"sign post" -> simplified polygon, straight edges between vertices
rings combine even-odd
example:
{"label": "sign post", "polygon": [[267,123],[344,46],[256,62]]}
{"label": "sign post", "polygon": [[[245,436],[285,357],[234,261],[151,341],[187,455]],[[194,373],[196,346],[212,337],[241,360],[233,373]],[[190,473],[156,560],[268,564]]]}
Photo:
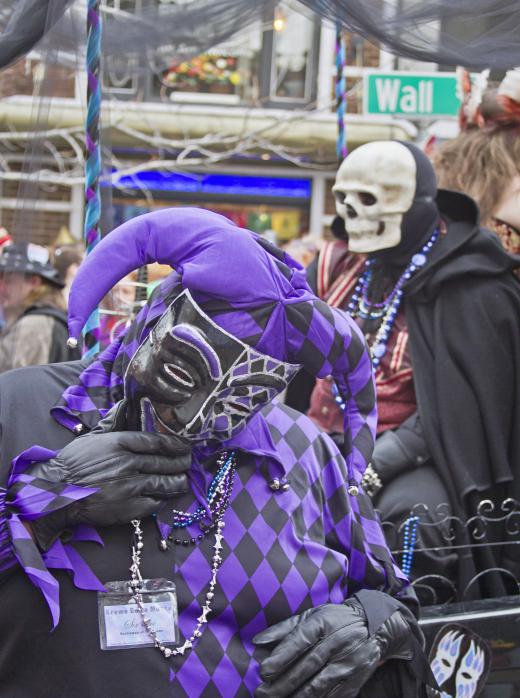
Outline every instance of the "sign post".
{"label": "sign post", "polygon": [[457,87],[457,78],[455,73],[443,73],[435,72],[416,73],[404,71],[385,72],[379,71],[367,71],[364,76],[364,113],[370,115],[394,115],[409,118],[429,118],[454,117],[458,115],[461,103]]}

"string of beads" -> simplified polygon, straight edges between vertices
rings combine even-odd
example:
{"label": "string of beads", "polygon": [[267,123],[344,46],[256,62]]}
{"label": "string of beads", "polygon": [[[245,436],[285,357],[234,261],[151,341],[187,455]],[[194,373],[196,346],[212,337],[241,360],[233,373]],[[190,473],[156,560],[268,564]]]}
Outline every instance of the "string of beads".
{"label": "string of beads", "polygon": [[[347,308],[350,315],[354,318],[359,317],[365,320],[382,320],[373,342],[369,349],[374,370],[376,370],[386,353],[388,344],[399,309],[403,295],[403,286],[427,262],[427,256],[440,235],[440,231],[438,227],[419,252],[414,254],[410,262],[397,281],[393,289],[383,301],[375,303],[369,300],[368,296],[370,285],[373,275],[374,258],[368,258],[365,263],[364,270],[359,278]],[[335,400],[342,411],[346,411],[346,404],[339,392],[335,383],[332,383],[332,392]]]}
{"label": "string of beads", "polygon": [[[170,533],[167,540],[163,538],[160,542],[161,549],[166,551],[169,541],[182,546],[194,545],[214,529],[220,516],[228,509],[236,465],[234,454],[225,453],[220,455],[217,463],[218,469],[208,488],[207,499],[207,508],[201,505],[192,513],[184,512],[177,509],[172,509],[173,517]],[[181,538],[173,532],[198,524],[201,532],[194,536],[187,538]]]}
{"label": "string of beads", "polygon": [[415,548],[417,541],[417,532],[419,520],[419,516],[411,516],[406,521],[404,525],[403,536],[403,556],[401,569],[406,576],[409,577],[411,572]]}
{"label": "string of beads", "polygon": [[386,353],[388,343],[403,296],[403,286],[426,263],[428,254],[440,235],[438,227],[427,242],[418,253],[414,254],[411,260],[397,281],[393,289],[384,301],[376,303],[369,300],[368,295],[373,275],[374,258],[368,258],[365,263],[365,268],[357,283],[347,309],[352,317],[359,317],[365,320],[382,320],[370,350],[374,370],[378,367],[382,358]]}
{"label": "string of beads", "polygon": [[[167,658],[178,655],[184,655],[197,641],[202,635],[204,625],[208,624],[208,616],[212,611],[212,603],[217,580],[217,574],[223,560],[221,553],[225,523],[223,519],[232,490],[236,471],[235,452],[230,454],[224,453],[219,459],[219,469],[208,490],[207,501],[212,513],[213,522],[211,528],[215,530],[214,550],[211,563],[211,572],[208,590],[194,629],[191,635],[185,639],[182,645],[172,648],[168,647],[161,642],[151,620],[147,615],[142,595],[141,555],[144,548],[143,534],[140,521],[135,519],[131,522],[134,529],[134,537],[132,545],[132,563],[130,568],[131,576],[129,587],[130,594],[138,609],[144,626],[155,647]],[[174,509],[174,527],[185,527],[189,525],[188,521],[196,522],[202,518],[197,513],[201,508],[206,516],[206,511],[204,507],[200,507],[192,514]],[[227,502],[226,507],[215,504],[219,500]],[[219,494],[223,495],[220,500]]]}

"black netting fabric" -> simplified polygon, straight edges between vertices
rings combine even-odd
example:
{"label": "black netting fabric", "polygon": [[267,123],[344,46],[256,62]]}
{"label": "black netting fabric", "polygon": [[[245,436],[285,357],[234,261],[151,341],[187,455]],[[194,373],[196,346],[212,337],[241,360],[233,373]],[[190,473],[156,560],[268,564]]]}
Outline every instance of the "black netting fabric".
{"label": "black netting fabric", "polygon": [[[159,64],[162,58],[167,63],[172,57],[195,55],[227,40],[255,22],[272,21],[276,0],[194,0],[187,3],[163,4],[159,2],[143,3],[142,7],[131,12],[119,10],[102,2],[103,32],[103,53],[105,58],[117,58],[130,55],[140,56]],[[13,0],[0,0],[0,29],[6,28],[0,38],[0,68],[24,54],[39,41],[47,30],[51,34],[38,46],[44,50],[53,48],[55,58],[63,62],[72,61],[75,55],[83,52],[86,11],[85,3],[78,0]],[[41,8],[37,14],[32,11],[35,4],[41,4],[54,19],[50,22]],[[68,11],[64,13],[64,7],[68,5]],[[59,6],[59,15],[54,5]]]}
{"label": "black netting fabric", "polygon": [[0,67],[4,67],[29,52],[50,30],[62,17],[68,6],[72,4],[72,0],[23,0],[19,2],[15,0],[1,0],[0,5]]}
{"label": "black netting fabric", "polygon": [[[452,66],[461,65],[474,69],[506,69],[520,64],[520,1],[512,0],[302,0],[293,4],[304,12],[312,11],[386,47],[390,51],[405,57]],[[277,1],[273,0],[197,0],[162,3],[157,0],[147,0],[135,12],[120,11],[109,6],[104,9],[104,54],[115,58],[129,54],[158,58],[199,53],[227,40],[254,22],[265,22],[269,28]],[[52,30],[52,45],[57,59],[63,60],[77,54],[83,47],[85,4],[79,0],[0,0],[0,68],[25,54],[41,40],[47,30]],[[48,37],[43,43],[51,43]]]}
{"label": "black netting fabric", "polygon": [[325,18],[337,21],[346,28],[362,35],[368,39],[382,43],[390,51],[404,57],[452,66],[460,65],[476,69],[506,69],[520,64],[520,44],[518,40],[520,28],[520,3],[516,0],[402,0],[397,2],[393,0],[301,0],[301,3]]}

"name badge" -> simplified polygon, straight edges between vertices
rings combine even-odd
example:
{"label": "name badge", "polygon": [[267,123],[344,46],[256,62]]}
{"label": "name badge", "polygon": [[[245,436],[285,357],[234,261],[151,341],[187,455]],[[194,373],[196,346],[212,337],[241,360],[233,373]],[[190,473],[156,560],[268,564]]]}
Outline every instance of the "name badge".
{"label": "name badge", "polygon": [[[153,647],[154,643],[143,622],[143,616],[129,590],[129,581],[112,581],[105,584],[107,592],[98,592],[98,615],[100,639],[101,650],[110,650],[149,647]],[[150,620],[152,629],[163,645],[178,645],[178,614],[176,588],[174,583],[164,579],[143,580],[140,592],[146,617]]]}

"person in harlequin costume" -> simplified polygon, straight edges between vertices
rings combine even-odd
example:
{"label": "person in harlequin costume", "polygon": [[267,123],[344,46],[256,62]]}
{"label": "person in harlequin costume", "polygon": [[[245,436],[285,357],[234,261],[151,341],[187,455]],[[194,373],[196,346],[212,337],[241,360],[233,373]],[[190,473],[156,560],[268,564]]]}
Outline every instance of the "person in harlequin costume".
{"label": "person in harlequin costume", "polygon": [[[412,512],[425,524],[436,523],[450,513],[464,520],[476,513],[479,501],[490,498],[496,507],[507,497],[519,498],[520,467],[520,383],[517,379],[520,350],[520,285],[513,271],[520,266],[520,258],[505,252],[495,235],[480,227],[477,205],[466,195],[437,189],[435,173],[426,155],[412,143],[374,142],[359,147],[348,156],[338,170],[334,188],[338,216],[332,226],[336,239],[326,243],[308,271],[309,284],[331,307],[349,310],[368,340],[375,373],[379,416],[377,440],[363,481],[383,519],[399,528]],[[512,549],[497,554],[490,548],[474,549],[472,558],[434,549],[448,547],[443,527],[420,524],[421,546],[430,550],[415,556],[413,575],[443,575],[451,583],[472,595],[505,594],[499,576],[483,575],[479,585],[471,582],[480,571],[498,566],[518,571],[518,562]],[[310,378],[310,417],[334,437],[341,432],[345,405],[332,380]],[[295,382],[290,386],[288,403],[305,412],[304,389]],[[468,543],[460,526],[455,543],[462,546]]]}
{"label": "person in harlequin costume", "polygon": [[[175,269],[156,289],[133,323],[96,360],[20,370],[0,378],[2,442],[1,615],[6,639],[0,643],[2,690],[9,696],[139,697],[284,696],[424,695],[425,681],[432,681],[421,650],[421,634],[412,611],[414,599],[404,575],[394,563],[369,499],[359,485],[372,451],[376,418],[374,387],[369,356],[359,327],[345,314],[330,308],[309,290],[303,269],[285,254],[215,213],[178,207],[147,214],[127,222],[108,235],[84,261],[72,285],[69,307],[70,343],[75,344],[92,309],[116,282],[134,268],[159,260]],[[332,374],[347,406],[342,451],[307,418],[274,400],[302,365],[319,377]],[[118,582],[125,600],[115,607],[115,615],[133,610],[145,642],[134,648],[100,649],[122,627],[102,614],[108,588]],[[145,580],[159,588],[174,582],[178,598],[178,641],[163,639],[168,628],[147,615]],[[39,587],[51,611],[55,631],[49,634],[49,617]]]}

